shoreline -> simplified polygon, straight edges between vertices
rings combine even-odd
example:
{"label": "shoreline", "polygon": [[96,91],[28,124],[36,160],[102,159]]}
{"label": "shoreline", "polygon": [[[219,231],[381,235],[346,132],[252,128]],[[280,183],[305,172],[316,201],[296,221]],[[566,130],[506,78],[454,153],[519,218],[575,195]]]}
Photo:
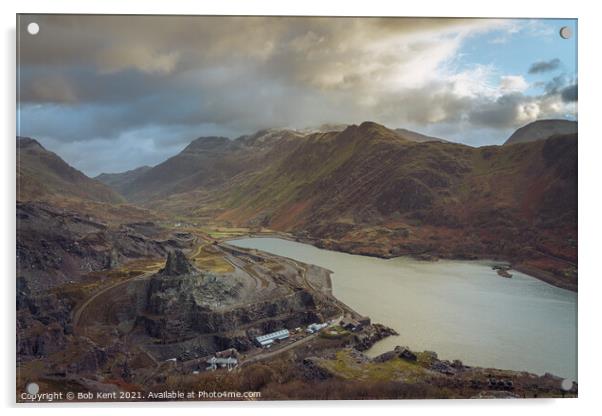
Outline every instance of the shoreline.
{"label": "shoreline", "polygon": [[[477,370],[490,370],[520,373],[528,373],[538,377],[544,377],[548,375],[562,379],[566,378],[549,370],[543,371],[538,371],[531,369],[528,370],[523,367],[515,368],[502,366],[497,368],[495,365],[486,365],[475,363],[465,357],[461,361],[466,360],[466,368],[471,368]],[[360,350],[370,361],[377,360],[379,356],[385,356],[391,353],[392,346],[388,346],[383,351],[372,353],[367,352],[376,345],[384,341],[393,335],[399,336],[399,333],[394,333],[371,341],[369,345],[365,348]],[[246,238],[281,238],[290,241],[299,242],[303,244],[307,244],[313,247],[319,248],[314,245],[289,235],[285,238],[279,233],[267,233],[263,234],[256,234],[234,237],[229,237],[222,241],[227,244],[233,241]],[[476,261],[502,263],[510,267],[510,263],[501,259],[492,259],[492,256],[488,258],[468,259],[460,259],[467,262]],[[299,263],[299,261],[288,257],[264,251],[260,249],[252,249],[269,255],[279,257]],[[368,257],[387,259],[390,258],[414,258],[412,259],[428,261],[410,256],[398,256],[392,257],[372,256],[362,255]],[[444,358],[440,358],[441,361],[448,364],[457,360],[457,356],[452,355]],[[390,323],[381,323],[386,326],[396,332],[395,326]],[[342,303],[335,295],[331,293],[332,300]],[[343,305],[348,308],[352,315],[355,310],[347,305]],[[446,258],[436,258],[430,261],[445,260],[451,260]],[[404,342],[400,337],[399,340],[393,342],[403,344]],[[326,250],[337,252],[331,248],[320,248]],[[513,266],[511,270],[515,270],[524,273]],[[345,253],[357,255],[359,254],[345,252]],[[532,279],[536,277],[529,274]],[[235,246],[236,248],[241,249],[241,247]],[[572,380],[573,376],[568,376]],[[503,275],[500,279],[504,278]]]}
{"label": "shoreline", "polygon": [[404,257],[422,261],[455,260],[471,261],[478,260],[506,262],[510,267],[510,269],[522,273],[539,280],[558,288],[578,293],[578,282],[567,282],[560,277],[541,269],[515,262],[502,256],[497,256],[493,255],[485,256],[475,254],[472,259],[436,254],[429,254],[429,258],[425,259],[423,255],[416,255],[408,254],[400,256],[387,256],[383,255],[353,252],[342,247],[328,248],[320,244],[321,240],[308,238],[298,237],[288,233],[275,231],[263,234],[249,234],[244,236],[228,237],[218,241],[225,242],[245,238],[278,238],[310,245],[316,248],[335,251],[343,253],[383,259],[405,258]]}

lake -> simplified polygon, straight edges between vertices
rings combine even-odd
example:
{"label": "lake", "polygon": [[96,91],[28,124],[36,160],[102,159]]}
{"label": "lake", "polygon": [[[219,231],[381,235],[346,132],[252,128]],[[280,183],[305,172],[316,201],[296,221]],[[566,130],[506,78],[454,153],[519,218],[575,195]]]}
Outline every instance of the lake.
{"label": "lake", "polygon": [[370,317],[373,322],[384,324],[396,330],[400,335],[380,341],[366,354],[373,356],[392,349],[397,345],[407,346],[416,351],[429,350],[437,352],[441,359],[459,359],[469,365],[528,371],[540,374],[547,372],[577,381],[577,293],[555,287],[525,274],[511,270],[512,279],[500,277],[491,267],[496,262],[443,260],[428,262],[407,258],[381,259],[320,249],[309,245],[277,238],[262,237],[233,240],[228,243],[240,247],[257,249],[323,267],[333,271],[332,279],[334,295],[359,313]]}

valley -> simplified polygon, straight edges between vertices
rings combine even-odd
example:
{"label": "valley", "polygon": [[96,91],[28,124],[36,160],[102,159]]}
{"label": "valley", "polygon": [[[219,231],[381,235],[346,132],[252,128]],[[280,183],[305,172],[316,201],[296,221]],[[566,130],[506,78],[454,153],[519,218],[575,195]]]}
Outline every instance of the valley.
{"label": "valley", "polygon": [[[560,382],[573,374],[535,374],[520,368],[500,370],[465,364],[453,356],[414,351],[405,345],[413,338],[377,315],[364,317],[356,304],[337,294],[330,267],[274,251],[240,247],[235,240],[246,237],[277,237],[284,243],[301,242],[323,249],[363,256],[376,260],[403,257],[427,264],[456,260],[491,259],[572,292],[577,290],[577,134],[562,134],[515,144],[474,148],[402,129],[393,130],[371,122],[307,132],[282,129],[265,130],[233,140],[221,137],[196,138],[180,153],[158,165],[88,178],[31,138],[17,138],[17,384],[20,389],[34,379],[47,391],[151,391],[212,387],[262,391],[262,398],[350,398],[363,388],[369,397],[557,397],[577,394],[576,383],[563,390]],[[401,342],[375,356],[364,353],[387,337]],[[258,345],[257,337],[286,330],[286,336],[269,347]],[[367,284],[378,285],[378,276],[366,271]],[[534,295],[534,310],[542,312]]]}
{"label": "valley", "polygon": [[552,284],[573,290],[577,287],[576,183],[577,139],[575,134],[551,135],[549,139],[478,148],[452,143],[422,139],[369,122],[335,131],[324,131],[305,135],[290,130],[268,130],[234,140],[213,137],[196,139],[178,155],[134,177],[129,172],[122,181],[114,175],[111,182],[131,202],[152,210],[179,216],[188,222],[201,222],[230,227],[264,228],[287,233],[318,246],[353,253],[388,258],[406,255],[427,258],[475,259],[482,258],[505,260]]}

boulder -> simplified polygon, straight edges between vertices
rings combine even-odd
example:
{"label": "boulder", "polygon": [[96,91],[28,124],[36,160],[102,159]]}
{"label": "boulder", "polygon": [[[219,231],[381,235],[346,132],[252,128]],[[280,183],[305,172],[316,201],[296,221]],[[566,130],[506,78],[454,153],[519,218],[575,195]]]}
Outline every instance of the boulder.
{"label": "boulder", "polygon": [[416,361],[418,356],[407,347],[401,346],[396,346],[394,350],[394,353],[400,358],[410,361]]}

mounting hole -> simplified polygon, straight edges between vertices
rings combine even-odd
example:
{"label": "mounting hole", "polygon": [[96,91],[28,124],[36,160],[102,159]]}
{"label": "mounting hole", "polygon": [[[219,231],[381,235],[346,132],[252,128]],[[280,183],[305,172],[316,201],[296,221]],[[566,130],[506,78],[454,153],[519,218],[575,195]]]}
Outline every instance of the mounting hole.
{"label": "mounting hole", "polygon": [[38,34],[40,29],[39,25],[37,23],[33,22],[32,22],[27,25],[27,30],[29,34],[34,35]]}
{"label": "mounting hole", "polygon": [[567,391],[571,390],[573,386],[573,382],[572,380],[567,378],[568,379],[563,379],[561,383],[561,388],[566,391]]}
{"label": "mounting hole", "polygon": [[39,386],[37,383],[33,382],[29,383],[28,383],[26,387],[26,392],[32,395],[34,395],[38,393],[39,391]]}
{"label": "mounting hole", "polygon": [[564,26],[560,29],[559,33],[562,39],[569,39],[572,35],[572,31],[570,27],[566,26]]}

